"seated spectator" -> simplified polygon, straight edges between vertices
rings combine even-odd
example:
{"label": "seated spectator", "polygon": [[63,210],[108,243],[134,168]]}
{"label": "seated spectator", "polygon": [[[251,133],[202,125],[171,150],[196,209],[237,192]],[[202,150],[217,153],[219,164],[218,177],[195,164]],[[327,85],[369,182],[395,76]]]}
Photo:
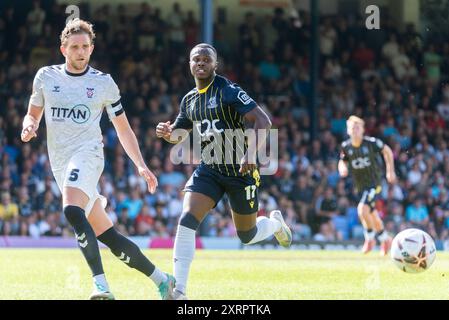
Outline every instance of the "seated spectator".
{"label": "seated spectator", "polygon": [[301,175],[296,181],[295,187],[290,194],[289,198],[293,201],[298,208],[299,209],[300,221],[305,224],[309,223],[308,222],[307,217],[308,212],[311,207],[311,203],[313,198],[313,189],[305,177]]}
{"label": "seated spectator", "polygon": [[334,241],[338,240],[338,238],[334,229],[333,228],[332,223],[329,222],[321,224],[318,234],[317,232],[313,237],[313,240],[323,242]]}
{"label": "seated spectator", "polygon": [[349,222],[350,222],[347,216],[347,212],[350,205],[349,201],[348,199],[344,197],[345,198],[340,198],[338,201],[338,214],[333,217],[331,221],[337,233],[338,238],[340,239],[347,240],[349,237],[350,227]]}
{"label": "seated spectator", "polygon": [[416,162],[408,173],[408,181],[411,185],[415,185],[419,183],[421,181],[422,175],[422,174],[419,168],[419,163]]}
{"label": "seated spectator", "polygon": [[447,84],[443,87],[442,92],[442,101],[438,103],[437,107],[436,107],[439,114],[447,123],[449,120],[449,84]]}
{"label": "seated spectator", "polygon": [[8,191],[1,194],[0,211],[0,219],[1,223],[0,228],[2,230],[2,234],[5,235],[18,234],[19,228],[19,209],[18,205],[11,200],[11,196]]}
{"label": "seated spectator", "polygon": [[312,228],[315,232],[319,230],[322,224],[330,222],[334,216],[338,215],[338,209],[337,202],[334,196],[332,188],[328,187],[324,191],[324,196],[319,196],[316,202],[316,214],[313,218],[311,222],[312,222]]}
{"label": "seated spectator", "polygon": [[401,80],[405,78],[406,77],[412,77],[416,76],[418,72],[417,71],[416,67],[412,64],[412,62],[406,54],[403,46],[399,46],[399,52],[391,61],[391,62],[393,68],[397,79]]}
{"label": "seated spectator", "polygon": [[134,221],[133,219],[129,218],[129,211],[128,207],[124,206],[121,210],[119,216],[117,224],[117,227],[119,231],[120,232],[126,236],[135,234]]}
{"label": "seated spectator", "polygon": [[21,187],[19,190],[19,200],[18,204],[19,210],[19,214],[21,218],[26,218],[32,215],[33,211],[33,204],[30,198],[28,193],[28,189],[25,187]]}
{"label": "seated spectator", "polygon": [[135,226],[137,235],[143,236],[144,235],[149,235],[152,229],[153,229],[154,221],[152,217],[150,212],[150,208],[146,205],[143,205],[135,221]]}
{"label": "seated spectator", "polygon": [[333,194],[333,192],[332,188],[328,187],[325,191],[324,197],[320,203],[318,215],[322,217],[324,221],[338,214],[338,209],[337,202]]}
{"label": "seated spectator", "polygon": [[123,203],[123,206],[127,208],[128,210],[128,218],[132,220],[136,218],[140,211],[143,205],[143,201],[140,196],[139,190],[136,188],[131,191],[131,197],[126,199]]}
{"label": "seated spectator", "polygon": [[382,50],[382,54],[390,63],[399,53],[399,45],[397,41],[397,38],[395,33],[393,33],[389,36],[389,40],[383,45]]}
{"label": "seated spectator", "polygon": [[428,208],[424,205],[422,200],[420,197],[416,197],[412,204],[407,207],[406,210],[406,221],[410,223],[411,223],[412,226],[417,227],[426,227],[429,221],[429,215]]}
{"label": "seated spectator", "polygon": [[367,68],[368,68],[375,58],[375,55],[372,49],[366,47],[365,43],[361,40],[357,48],[354,52],[353,54],[353,58],[356,64],[360,71],[362,71]]}
{"label": "seated spectator", "polygon": [[441,77],[441,66],[442,58],[437,52],[434,44],[433,43],[429,45],[429,46],[423,57],[424,61],[424,66],[426,71],[426,75],[428,79],[432,81],[434,84],[438,82]]}
{"label": "seated spectator", "polygon": [[159,186],[171,185],[172,186],[176,188],[179,188],[185,184],[186,180],[186,178],[182,172],[174,170],[174,166],[170,159],[168,158],[167,158],[164,165],[164,171],[158,178]]}
{"label": "seated spectator", "polygon": [[395,137],[398,136],[399,133],[395,125],[394,119],[395,118],[392,117],[388,118],[387,122],[384,126],[383,130],[382,135],[387,138],[391,136]]}
{"label": "seated spectator", "polygon": [[344,117],[343,116],[342,112],[338,111],[337,111],[334,116],[331,120],[331,132],[336,135],[343,136],[346,132],[346,118]]}
{"label": "seated spectator", "polygon": [[279,67],[275,62],[274,60],[274,56],[271,52],[266,54],[264,59],[263,59],[259,65],[259,67],[260,73],[262,78],[268,80],[277,80],[279,79],[281,75]]}
{"label": "seated spectator", "polygon": [[48,230],[43,233],[44,236],[53,236],[58,237],[62,236],[62,230],[59,225],[58,220],[59,214],[58,212],[54,212],[49,214],[46,216],[46,221],[48,226]]}

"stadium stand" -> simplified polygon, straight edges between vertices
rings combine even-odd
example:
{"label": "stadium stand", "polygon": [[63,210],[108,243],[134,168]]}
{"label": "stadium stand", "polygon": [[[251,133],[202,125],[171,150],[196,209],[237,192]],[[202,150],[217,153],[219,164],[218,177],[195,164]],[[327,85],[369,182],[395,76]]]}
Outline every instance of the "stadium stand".
{"label": "stadium stand", "polygon": [[[272,116],[274,128],[279,128],[279,168],[275,175],[262,177],[260,216],[278,207],[284,212],[297,240],[320,241],[349,240],[364,238],[355,209],[357,199],[350,181],[340,179],[337,169],[340,142],[345,138],[346,118],[354,113],[367,121],[367,134],[379,137],[393,148],[399,182],[394,186],[383,185],[382,199],[376,204],[388,231],[394,234],[408,227],[424,228],[434,239],[447,240],[449,227],[449,156],[448,140],[449,136],[449,42],[434,42],[409,25],[400,33],[391,20],[374,37],[368,36],[363,19],[351,16],[323,17],[320,22],[320,60],[318,137],[312,141],[310,133],[311,120],[308,113],[310,18],[306,12],[300,12],[301,24],[287,16],[282,9],[276,9],[271,16],[260,17],[249,11],[241,25],[224,26],[221,22],[215,24],[215,42],[220,58],[220,73],[241,85]],[[132,10],[124,3],[116,8],[105,5],[92,11],[87,4],[82,7],[83,18],[94,23],[97,38],[91,66],[112,74],[121,91],[123,104],[150,168],[157,174],[160,185],[156,194],[151,195],[118,142],[116,134],[106,117],[102,118],[106,163],[99,187],[108,200],[107,212],[123,234],[160,237],[173,236],[182,205],[182,188],[193,169],[192,165],[173,165],[169,160],[170,145],[155,137],[155,126],[158,122],[175,119],[181,97],[193,87],[187,64],[187,52],[199,39],[199,24],[194,12],[185,12],[181,3],[169,18],[162,17],[159,9],[143,3],[138,10]],[[64,8],[56,3],[41,7],[37,5],[24,13],[11,8],[4,10],[0,18],[0,235],[18,235],[35,237],[67,235],[71,232],[61,212],[60,194],[51,173],[46,151],[44,125],[39,129],[38,138],[30,144],[20,143],[21,121],[26,112],[34,73],[43,65],[63,63],[58,38],[65,21]],[[236,236],[227,202],[223,200],[211,213],[200,228],[199,235],[217,237]],[[229,50],[221,34],[225,28],[231,28],[239,35],[238,50]]]}

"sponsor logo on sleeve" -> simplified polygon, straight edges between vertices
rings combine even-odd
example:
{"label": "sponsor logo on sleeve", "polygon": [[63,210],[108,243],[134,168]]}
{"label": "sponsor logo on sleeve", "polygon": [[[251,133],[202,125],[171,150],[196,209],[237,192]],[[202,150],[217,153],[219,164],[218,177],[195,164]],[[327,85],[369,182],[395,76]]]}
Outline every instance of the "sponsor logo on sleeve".
{"label": "sponsor logo on sleeve", "polygon": [[248,95],[245,91],[241,90],[238,94],[237,96],[240,101],[245,105],[247,105],[253,101],[254,100],[250,97]]}

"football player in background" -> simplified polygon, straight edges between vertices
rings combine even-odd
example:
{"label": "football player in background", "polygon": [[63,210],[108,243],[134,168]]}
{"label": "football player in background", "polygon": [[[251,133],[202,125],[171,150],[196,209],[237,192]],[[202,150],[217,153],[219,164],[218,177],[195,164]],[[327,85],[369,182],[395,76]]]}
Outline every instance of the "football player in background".
{"label": "football player in background", "polygon": [[388,252],[391,245],[392,239],[384,229],[384,225],[375,207],[376,202],[382,189],[381,184],[384,169],[379,156],[382,156],[386,165],[386,178],[388,182],[392,184],[396,182],[396,178],[393,153],[390,147],[383,143],[380,139],[364,136],[364,121],[360,118],[352,115],[347,121],[347,132],[350,138],[342,143],[340,159],[338,163],[338,170],[341,177],[347,177],[350,171],[351,172],[355,188],[359,195],[359,203],[357,209],[361,222],[364,228],[364,233],[365,241],[362,250],[363,254],[371,251],[376,243],[376,237],[381,245],[381,255],[385,256]]}

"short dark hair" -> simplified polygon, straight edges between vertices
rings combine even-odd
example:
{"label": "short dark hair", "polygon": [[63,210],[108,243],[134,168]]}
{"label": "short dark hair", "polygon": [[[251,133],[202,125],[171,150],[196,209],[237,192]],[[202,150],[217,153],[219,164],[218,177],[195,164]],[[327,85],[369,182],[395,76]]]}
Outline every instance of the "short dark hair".
{"label": "short dark hair", "polygon": [[216,49],[211,45],[207,43],[201,43],[196,45],[191,49],[190,54],[191,56],[192,51],[197,48],[202,48],[211,49],[214,53],[215,57],[219,56],[218,55]]}

